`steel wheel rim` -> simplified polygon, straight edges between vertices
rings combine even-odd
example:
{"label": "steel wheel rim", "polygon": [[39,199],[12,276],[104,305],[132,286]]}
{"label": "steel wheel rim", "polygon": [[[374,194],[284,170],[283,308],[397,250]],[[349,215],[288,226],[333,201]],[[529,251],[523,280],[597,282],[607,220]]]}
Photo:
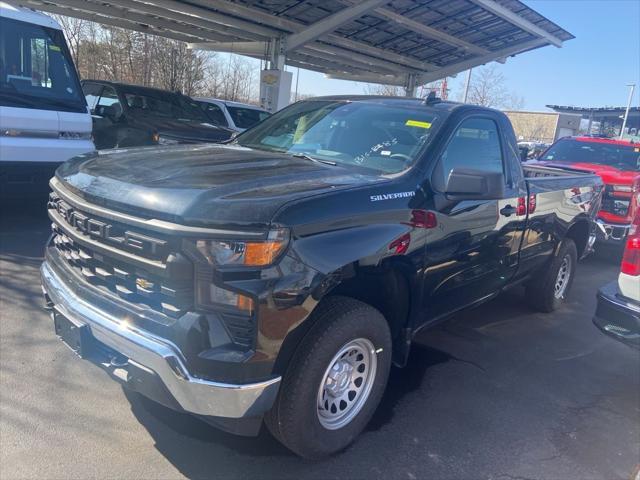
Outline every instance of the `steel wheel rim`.
{"label": "steel wheel rim", "polygon": [[316,407],[318,419],[321,425],[328,430],[337,430],[350,423],[362,409],[368,398],[374,384],[377,367],[377,357],[374,345],[368,339],[359,338],[346,343],[332,359],[324,373],[318,390]]}
{"label": "steel wheel rim", "polygon": [[571,258],[569,255],[565,255],[557,275],[556,282],[554,288],[554,294],[555,298],[560,299],[564,298],[565,293],[568,285],[571,273]]}

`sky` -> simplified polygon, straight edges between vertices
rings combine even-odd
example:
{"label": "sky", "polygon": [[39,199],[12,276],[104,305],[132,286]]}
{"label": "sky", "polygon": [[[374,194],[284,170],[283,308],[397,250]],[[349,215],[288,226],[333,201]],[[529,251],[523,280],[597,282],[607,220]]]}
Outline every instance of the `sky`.
{"label": "sky", "polygon": [[[575,39],[565,42],[562,48],[547,46],[509,59],[504,65],[498,64],[498,69],[506,79],[506,86],[512,93],[524,98],[524,109],[544,112],[546,104],[581,106],[625,106],[628,100],[629,88],[626,84],[637,83],[633,104],[640,107],[640,0],[523,0],[526,4],[574,35]],[[354,82],[328,79],[319,73],[301,70],[297,87],[300,93],[317,95],[365,93],[363,84]],[[462,73],[450,81],[450,98],[455,99],[462,89],[466,75]],[[289,69],[294,73],[292,90],[295,90],[297,69]]]}

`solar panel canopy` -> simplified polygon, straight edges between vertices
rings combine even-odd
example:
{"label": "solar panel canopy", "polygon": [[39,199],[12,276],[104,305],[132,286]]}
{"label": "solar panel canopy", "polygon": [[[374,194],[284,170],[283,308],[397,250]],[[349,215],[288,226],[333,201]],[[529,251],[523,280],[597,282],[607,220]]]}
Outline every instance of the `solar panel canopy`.
{"label": "solar panel canopy", "polygon": [[194,48],[236,53],[270,61],[277,69],[286,64],[324,73],[332,77],[412,87],[455,74],[470,68],[548,45],[560,46],[574,37],[565,30],[518,0],[187,0],[18,0],[19,5],[186,41]]}

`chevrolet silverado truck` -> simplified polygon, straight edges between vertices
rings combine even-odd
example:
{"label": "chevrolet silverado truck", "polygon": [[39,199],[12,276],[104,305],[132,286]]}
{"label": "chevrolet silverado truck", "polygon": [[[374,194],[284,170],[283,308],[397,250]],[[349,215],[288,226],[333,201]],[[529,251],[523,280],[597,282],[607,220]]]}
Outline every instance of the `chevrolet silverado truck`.
{"label": "chevrolet silverado truck", "polygon": [[384,392],[391,365],[404,366],[416,332],[517,285],[525,286],[529,302],[546,313],[558,308],[569,292],[578,260],[589,251],[594,237],[594,220],[600,204],[602,181],[597,175],[542,166],[522,168],[511,123],[504,114],[490,109],[441,101],[359,96],[318,98],[291,105],[226,144],[152,147],[85,154],[60,167],[51,181],[52,192],[48,206],[53,229],[41,270],[46,305],[51,309],[56,333],[80,356],[103,366],[128,387],[173,409],[194,414],[223,429],[237,434],[256,435],[264,421],[274,436],[298,455],[312,459],[337,452],[352,442],[370,420]]}
{"label": "chevrolet silverado truck", "polygon": [[559,140],[543,153],[539,160],[545,165],[555,165],[598,174],[605,184],[600,212],[597,218],[597,239],[598,245],[618,246],[622,249],[636,213],[640,208],[640,145],[626,141],[595,137],[567,137]]}

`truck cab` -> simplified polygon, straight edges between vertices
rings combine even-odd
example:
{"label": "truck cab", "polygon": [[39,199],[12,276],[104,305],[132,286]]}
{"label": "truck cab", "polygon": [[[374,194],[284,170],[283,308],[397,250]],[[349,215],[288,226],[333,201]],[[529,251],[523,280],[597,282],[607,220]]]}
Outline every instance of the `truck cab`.
{"label": "truck cab", "polygon": [[76,71],[61,28],[53,19],[36,11],[0,2],[0,188],[3,198],[22,197],[34,191],[46,192],[48,182],[59,165],[70,158],[94,149],[91,137],[91,120]]}

